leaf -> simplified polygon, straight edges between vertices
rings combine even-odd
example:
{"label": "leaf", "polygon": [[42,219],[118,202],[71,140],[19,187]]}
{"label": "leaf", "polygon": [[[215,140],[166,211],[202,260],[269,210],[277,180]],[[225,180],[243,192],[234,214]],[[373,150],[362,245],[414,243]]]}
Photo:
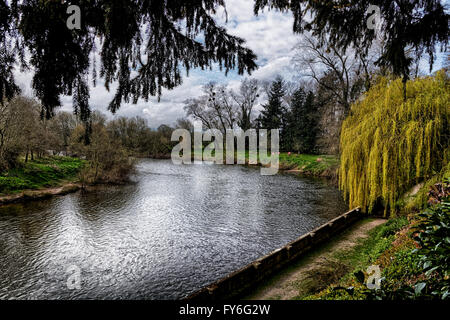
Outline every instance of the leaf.
{"label": "leaf", "polygon": [[415,284],[415,293],[416,295],[420,295],[423,289],[425,288],[426,284],[427,283],[422,282]]}
{"label": "leaf", "polygon": [[425,274],[427,277],[431,275],[435,270],[439,268],[437,265],[436,267],[434,267],[429,270],[425,272]]}

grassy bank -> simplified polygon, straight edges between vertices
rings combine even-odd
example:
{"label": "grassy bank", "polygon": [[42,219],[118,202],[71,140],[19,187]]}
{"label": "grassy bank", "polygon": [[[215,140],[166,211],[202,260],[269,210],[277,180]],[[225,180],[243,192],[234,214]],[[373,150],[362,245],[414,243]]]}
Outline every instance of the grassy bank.
{"label": "grassy bank", "polygon": [[300,173],[318,176],[327,176],[332,177],[336,176],[339,165],[339,160],[337,156],[327,155],[290,154],[286,153],[280,153],[279,157],[280,163],[280,170],[286,170],[297,171]]}
{"label": "grassy bank", "polygon": [[[318,290],[310,290],[309,294],[299,295],[298,299],[316,300],[317,299],[336,300],[361,299],[366,298],[358,293],[358,289],[364,289],[364,284],[359,282],[358,278],[361,272],[365,272],[370,265],[378,265],[378,261],[383,254],[388,251],[393,251],[394,244],[400,231],[409,225],[408,219],[402,217],[389,220],[385,223],[380,225],[369,231],[367,237],[359,240],[356,246],[350,249],[345,249],[337,251],[332,254],[333,259],[323,266],[323,271],[317,273],[317,277],[310,279],[313,283],[309,285]],[[355,294],[351,294],[342,288],[354,290]]]}
{"label": "grassy bank", "polygon": [[361,252],[369,233],[376,227],[386,223],[386,219],[372,218],[368,218],[357,222],[331,240],[324,243],[308,253],[279,272],[265,280],[247,295],[243,299],[260,300],[293,300],[304,299],[309,296],[327,288],[329,284],[334,283],[351,271],[354,267],[355,260],[359,254],[352,255],[351,252]]}
{"label": "grassy bank", "polygon": [[[264,281],[244,298],[249,299],[318,300],[347,300],[450,299],[450,203],[450,179],[445,179],[432,187],[424,186],[417,195],[424,193],[426,188],[428,207],[420,212],[412,210],[409,214],[388,219],[372,218],[363,219],[333,239]],[[376,290],[367,288],[369,277],[373,272],[368,267],[380,269],[381,288]],[[418,201],[412,197],[410,201]]]}
{"label": "grassy bank", "polygon": [[[347,300],[437,299],[450,299],[450,271],[449,267],[450,255],[450,180],[443,183],[437,184],[429,191],[430,206],[420,213],[412,213],[407,216],[392,218],[385,224],[378,227],[369,233],[369,237],[363,241],[354,249],[339,253],[339,261],[353,267],[342,274],[337,281],[330,281],[325,289],[317,293],[302,298],[308,299]],[[381,272],[381,285],[379,290],[368,289],[367,284],[370,266],[378,266]]]}
{"label": "grassy bank", "polygon": [[19,166],[6,172],[1,173],[0,178],[0,194],[3,195],[19,193],[24,190],[32,190],[59,186],[63,183],[72,182],[78,179],[77,175],[86,161],[77,158],[65,157],[48,157],[26,162],[21,162]]}
{"label": "grassy bank", "polygon": [[[337,179],[337,175],[339,166],[339,157],[334,155],[322,155],[300,154],[284,152],[280,152],[279,157],[279,169],[282,171],[288,171],[292,173],[305,174],[303,175],[319,176]],[[247,163],[249,159],[249,153],[247,150],[245,154]],[[259,156],[257,156],[258,165],[261,165]],[[235,154],[235,161],[237,161],[237,154]]]}
{"label": "grassy bank", "polygon": [[[320,155],[300,154],[281,152],[279,155],[279,167],[281,171],[289,171],[293,173],[315,176],[320,176],[330,178],[337,178],[337,176],[339,165],[339,157],[334,155]],[[171,159],[171,154],[162,154],[160,155],[150,157],[153,159]],[[192,150],[191,155],[191,160],[193,161],[196,155],[195,150]],[[245,155],[246,163],[248,163],[249,157],[249,152],[246,150]],[[226,160],[226,151],[223,151],[224,163]],[[238,153],[235,151],[235,164],[237,161]],[[258,165],[261,165],[258,154],[257,156]],[[203,155],[203,150],[196,152]],[[214,157],[214,152],[211,153]],[[210,160],[214,162],[214,159]]]}

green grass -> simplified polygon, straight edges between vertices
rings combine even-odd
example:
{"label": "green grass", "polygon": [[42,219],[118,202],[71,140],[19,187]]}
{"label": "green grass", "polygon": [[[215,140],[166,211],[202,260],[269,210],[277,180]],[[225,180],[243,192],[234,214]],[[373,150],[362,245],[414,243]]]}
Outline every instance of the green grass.
{"label": "green grass", "polygon": [[27,189],[36,189],[55,186],[66,180],[73,180],[83,166],[85,161],[77,158],[63,157],[49,157],[34,160],[27,163],[23,162],[16,168],[0,174],[0,194],[6,194],[15,193]]}
{"label": "green grass", "polygon": [[[338,286],[347,287],[356,286],[357,282],[355,275],[356,272],[361,271],[365,272],[368,266],[375,264],[382,254],[391,247],[395,239],[395,233],[409,224],[407,218],[403,217],[390,219],[385,223],[370,230],[367,238],[360,239],[355,247],[349,250],[340,250],[333,254],[333,266],[345,266],[348,271],[340,276],[339,282],[330,284],[325,290],[315,294],[297,297],[300,299],[334,299],[354,299],[363,298],[363,295],[356,294],[351,296],[345,291],[334,291],[333,287]],[[397,272],[392,269],[391,272]]]}
{"label": "green grass", "polygon": [[288,153],[280,153],[279,157],[281,166],[284,167],[301,170],[305,172],[309,172],[313,174],[320,174],[327,170],[336,170],[339,165],[339,160],[337,156],[323,155],[294,154],[289,155]]}
{"label": "green grass", "polygon": [[[339,253],[339,259],[344,260],[349,265],[353,266],[354,271],[361,270],[365,271],[367,267],[374,263],[384,251],[390,247],[395,239],[395,233],[409,224],[408,220],[404,217],[400,217],[389,220],[384,224],[380,225],[369,231],[369,236],[359,242],[357,246],[352,250]],[[348,276],[353,278],[353,271]],[[344,276],[343,280],[346,280]]]}
{"label": "green grass", "polygon": [[[337,169],[339,165],[339,160],[338,156],[328,155],[321,155],[299,154],[293,153],[289,154],[286,152],[281,152],[279,155],[279,161],[280,169],[285,170],[298,170],[302,172],[307,174],[318,175],[325,173],[329,176],[332,176],[333,174],[337,174]],[[247,150],[245,153],[247,161],[249,158],[249,153]],[[258,154],[257,159],[259,164],[260,163]]]}

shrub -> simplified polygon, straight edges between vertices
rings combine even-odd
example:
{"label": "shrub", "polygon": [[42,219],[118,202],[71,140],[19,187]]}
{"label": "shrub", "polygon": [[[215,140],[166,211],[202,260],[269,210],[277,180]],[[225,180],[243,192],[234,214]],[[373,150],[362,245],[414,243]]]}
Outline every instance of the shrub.
{"label": "shrub", "polygon": [[450,204],[450,199],[447,197],[442,203],[433,208],[427,210],[419,215],[423,220],[417,227],[418,235],[414,238],[418,243],[420,248],[415,251],[420,258],[419,263],[429,280],[428,283],[424,282],[425,286],[431,295],[438,296],[444,299],[450,296]]}
{"label": "shrub", "polygon": [[84,127],[80,126],[74,129],[71,139],[71,150],[77,154],[85,156],[88,161],[88,163],[79,174],[79,178],[83,185],[87,184],[102,183],[122,183],[127,181],[134,168],[134,162],[129,158],[127,153],[120,142],[112,138],[102,123],[97,123],[92,125],[92,132],[90,138],[90,144],[86,145],[83,138],[85,131]]}

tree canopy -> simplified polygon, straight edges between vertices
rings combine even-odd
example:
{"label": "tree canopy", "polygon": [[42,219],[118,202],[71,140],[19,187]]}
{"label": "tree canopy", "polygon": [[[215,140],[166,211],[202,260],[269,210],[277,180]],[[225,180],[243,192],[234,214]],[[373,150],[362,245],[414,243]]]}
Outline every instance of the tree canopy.
{"label": "tree canopy", "polygon": [[268,95],[268,102],[262,105],[262,109],[259,117],[258,122],[262,128],[267,129],[282,129],[284,123],[285,107],[283,104],[283,96],[285,95],[284,82],[282,78],[279,75],[272,83],[269,90]]}
{"label": "tree canopy", "polygon": [[395,212],[398,201],[402,195],[419,182],[425,181],[448,166],[450,158],[450,141],[449,136],[450,110],[447,105],[450,98],[450,82],[445,72],[441,71],[434,77],[419,78],[407,83],[407,101],[402,100],[402,85],[400,79],[393,81],[383,77],[365,94],[363,99],[352,105],[352,114],[343,122],[341,137],[340,187],[344,192],[351,207],[361,206],[363,210],[371,211],[376,205],[383,205],[387,211]]}
{"label": "tree canopy", "polygon": [[[349,46],[361,48],[367,53],[373,42],[377,37],[376,30],[367,27],[368,19],[372,13],[368,11],[369,7],[374,5],[380,7],[381,19],[381,34],[383,45],[383,51],[377,62],[380,65],[389,67],[395,75],[403,77],[403,82],[407,81],[413,60],[407,53],[407,49],[413,49],[416,55],[420,55],[425,50],[429,55],[430,71],[433,65],[436,45],[440,43],[447,46],[449,33],[448,28],[448,21],[449,17],[440,1],[434,0],[331,0],[255,0],[255,15],[267,7],[282,10],[290,10],[294,17],[293,31],[298,33],[309,31],[323,41],[328,41],[330,46],[345,50]],[[313,14],[311,18],[306,14]]]}
{"label": "tree canopy", "polygon": [[314,100],[314,93],[310,91],[307,94],[302,88],[300,88],[294,92],[292,100],[292,106],[286,116],[287,120],[285,136],[285,149],[295,151],[299,153],[315,153],[316,140],[318,128],[317,106]]}
{"label": "tree canopy", "polygon": [[82,0],[70,2],[81,8],[81,28],[70,30],[66,25],[68,4],[63,1],[25,0],[0,0],[0,101],[11,98],[20,91],[13,78],[13,67],[17,60],[23,69],[32,68],[34,72],[32,86],[42,105],[42,116],[49,118],[53,115],[55,107],[60,106],[60,95],[72,95],[75,112],[80,114],[82,120],[87,120],[90,113],[88,75],[92,74],[94,83],[97,77],[97,68],[93,54],[98,53],[100,57],[99,76],[103,78],[105,87],[109,90],[111,85],[116,82],[115,96],[109,104],[109,110],[115,112],[122,102],[136,102],[140,97],[146,100],[151,96],[161,96],[162,88],[171,89],[181,84],[183,69],[187,72],[192,68],[210,68],[216,63],[226,74],[230,69],[237,68],[239,74],[252,71],[256,68],[254,52],[244,46],[244,40],[231,35],[214,21],[213,15],[219,7],[224,7],[224,0],[188,0],[182,1],[136,0],[98,1]]}

